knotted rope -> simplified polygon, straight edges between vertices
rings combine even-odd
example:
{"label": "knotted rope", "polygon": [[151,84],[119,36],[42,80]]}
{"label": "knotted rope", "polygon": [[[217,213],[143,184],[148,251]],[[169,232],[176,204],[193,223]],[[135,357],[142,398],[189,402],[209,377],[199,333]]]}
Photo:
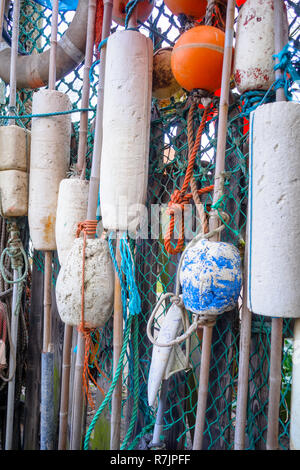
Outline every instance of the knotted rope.
{"label": "knotted rope", "polygon": [[[87,238],[95,236],[97,227],[97,220],[86,220],[83,222],[79,222],[77,227],[76,238],[80,237],[81,232],[83,232],[82,264],[81,294],[81,320],[77,330],[83,335],[85,345],[83,375],[82,374],[83,382],[83,387],[86,398],[92,409],[94,409],[95,405],[90,392],[89,380],[91,380],[101,393],[105,396],[105,392],[99,385],[91,373],[89,365],[89,359],[90,351],[93,345],[91,334],[96,328],[90,328],[86,325],[84,316],[85,306],[85,262]],[[108,382],[110,380],[100,368],[97,361],[95,361],[95,366],[98,371]]]}

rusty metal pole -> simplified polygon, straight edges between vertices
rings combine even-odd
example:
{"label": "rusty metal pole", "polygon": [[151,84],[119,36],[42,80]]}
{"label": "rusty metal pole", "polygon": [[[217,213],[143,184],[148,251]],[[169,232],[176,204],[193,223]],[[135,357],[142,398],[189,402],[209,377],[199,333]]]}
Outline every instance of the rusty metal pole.
{"label": "rusty metal pole", "polygon": [[[271,343],[270,365],[269,386],[268,417],[267,442],[267,450],[274,450],[278,449],[279,415],[280,401],[281,379],[282,344],[283,340],[282,332],[283,328],[283,317],[272,318]],[[283,0],[274,0],[274,36],[275,54],[278,54],[282,50],[288,39],[284,34],[283,24],[284,6]],[[276,90],[276,101],[286,101],[284,90],[282,87]],[[275,79],[282,79],[282,71],[279,69],[275,71]],[[279,63],[277,58],[276,58],[275,64]]]}
{"label": "rusty metal pole", "polygon": [[[218,137],[217,144],[215,174],[214,191],[213,203],[215,204],[221,196],[223,190],[222,177],[225,167],[225,158],[226,144],[229,98],[230,80],[232,64],[232,51],[234,30],[235,0],[228,0],[227,6],[224,53],[219,114]],[[209,373],[211,349],[213,327],[207,326],[203,328],[203,335],[201,361],[197,410],[196,422],[193,447],[193,450],[201,450],[202,448],[208,389]],[[217,213],[213,213],[210,219],[210,230],[216,229],[219,225],[219,218]],[[218,236],[214,236],[212,240],[218,241]]]}
{"label": "rusty metal pole", "polygon": [[[99,75],[97,107],[92,165],[89,189],[87,220],[96,220],[96,216],[98,200],[100,175],[100,167],[102,143],[102,131],[103,109],[105,62],[106,49],[105,46],[102,50],[100,66],[99,67]],[[85,342],[82,334],[78,333],[76,360],[74,379],[74,389],[72,409],[72,418],[70,446],[71,450],[78,450],[81,448],[82,440],[83,411],[84,404],[83,401],[82,375],[83,371]],[[102,33],[102,40],[109,37],[112,19],[112,12],[113,0],[104,0],[104,7]]]}

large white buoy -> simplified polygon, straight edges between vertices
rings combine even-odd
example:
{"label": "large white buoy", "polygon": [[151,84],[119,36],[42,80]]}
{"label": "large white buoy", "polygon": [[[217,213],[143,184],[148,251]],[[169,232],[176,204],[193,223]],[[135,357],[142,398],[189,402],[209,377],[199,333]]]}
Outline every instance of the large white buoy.
{"label": "large white buoy", "polygon": [[[114,270],[107,241],[99,238],[97,239],[87,239],[85,258],[85,271],[84,282],[85,286],[84,301],[84,313],[85,327],[90,328],[103,327],[112,313],[114,285]],[[57,280],[56,287],[56,298],[58,311],[62,321],[70,325],[79,326],[81,321],[82,288],[83,248],[83,238],[77,238],[74,241],[66,259],[60,270]]]}
{"label": "large white buoy", "polygon": [[[49,251],[56,249],[55,228],[57,201],[60,181],[66,176],[69,165],[70,154],[71,120],[70,114],[45,117],[32,118],[31,139],[30,174],[29,183],[29,202],[28,215],[30,234],[34,248],[38,250]],[[69,97],[61,92],[53,90],[41,90],[33,95],[32,114],[38,114],[53,113],[71,110],[71,103]]]}
{"label": "large white buoy", "polygon": [[[236,39],[234,57],[234,77],[237,88],[240,94],[250,90],[267,90],[275,80],[275,76],[273,68],[275,63],[272,57],[275,53],[274,38],[274,0],[247,0],[240,10],[237,21]],[[283,26],[286,34],[288,30],[288,23],[286,14],[286,10],[284,10]]]}
{"label": "large white buoy", "polygon": [[109,85],[105,87],[104,96],[103,125],[103,140],[100,175],[100,199],[103,224],[105,229],[120,230],[130,229],[134,233],[140,220],[139,214],[141,209],[138,205],[145,204],[148,175],[151,100],[152,92],[153,46],[150,39],[136,31],[126,30],[110,35],[107,45],[105,83]]}
{"label": "large white buoy", "polygon": [[299,211],[300,189],[300,104],[293,102],[277,102],[260,106],[250,116],[250,180],[248,214],[249,226],[248,249],[249,254],[248,271],[248,308],[257,314],[275,317],[300,317],[300,291],[297,284],[300,277],[300,216]]}
{"label": "large white buoy", "polygon": [[86,219],[88,202],[89,182],[86,180],[82,180],[79,178],[71,178],[69,179],[63,179],[60,184],[59,189],[56,218],[56,225],[55,229],[56,233],[56,238],[57,252],[60,264],[63,265],[71,248],[73,242],[76,237],[78,222],[82,222]]}
{"label": "large white buoy", "polygon": [[27,215],[28,209],[28,175],[30,147],[30,131],[15,125],[0,127],[0,210],[3,217],[17,217]]}

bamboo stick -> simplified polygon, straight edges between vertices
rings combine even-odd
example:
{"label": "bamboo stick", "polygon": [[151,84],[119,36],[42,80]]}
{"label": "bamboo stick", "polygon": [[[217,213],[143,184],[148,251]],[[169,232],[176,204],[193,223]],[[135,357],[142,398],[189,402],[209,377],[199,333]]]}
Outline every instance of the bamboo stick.
{"label": "bamboo stick", "polygon": [[[121,286],[119,278],[116,272],[115,276],[114,299],[113,333],[113,376],[115,375],[123,344],[123,311],[121,293]],[[120,447],[121,425],[122,397],[122,375],[121,375],[116,385],[112,396],[111,409],[111,429],[110,450],[118,450]],[[119,245],[120,241],[120,234],[117,232],[116,245],[116,260],[119,266],[121,261],[121,258]]]}
{"label": "bamboo stick", "polygon": [[[272,318],[271,346],[270,363],[269,390],[268,420],[267,439],[267,450],[278,450],[279,413],[280,403],[281,376],[282,343],[283,341],[282,333],[283,327],[283,317],[278,318]],[[274,0],[274,44],[275,54],[278,54],[283,48],[288,38],[284,38],[283,20],[284,8],[284,4],[282,0]],[[283,88],[278,88],[276,91],[276,101],[286,101],[285,93]],[[279,69],[275,71],[275,76],[276,80],[282,78],[282,71]],[[276,64],[278,63],[278,59],[276,58]]]}
{"label": "bamboo stick", "polygon": [[0,42],[4,41],[3,40],[2,35],[4,23],[4,18],[5,4],[5,0],[0,0]]}
{"label": "bamboo stick", "polygon": [[[99,72],[97,107],[92,165],[89,189],[87,220],[96,220],[100,177],[100,165],[102,142],[102,130],[103,108],[105,61],[105,47],[102,50]],[[84,359],[84,339],[82,334],[78,333],[76,361],[74,379],[74,388],[72,417],[71,438],[70,446],[72,450],[77,450],[81,448],[81,441],[83,417],[83,401],[82,378]],[[102,39],[109,37],[112,18],[112,12],[113,0],[104,0],[103,24],[102,29]]]}
{"label": "bamboo stick", "polygon": [[58,14],[59,0],[52,0],[52,8],[51,31],[50,47],[49,66],[49,71],[48,86],[49,90],[54,90],[56,82],[56,67],[57,45],[58,21]]}
{"label": "bamboo stick", "polygon": [[[16,69],[18,50],[19,27],[20,11],[20,0],[15,0],[13,7],[13,25],[12,38],[11,51],[10,74],[10,85],[9,106],[8,115],[13,116],[16,112]],[[9,123],[11,125],[15,124],[15,120],[11,119]]]}
{"label": "bamboo stick", "polygon": [[[221,91],[219,113],[218,136],[217,145],[213,202],[214,204],[218,201],[222,194],[222,176],[225,166],[225,157],[229,100],[229,94],[232,59],[232,50],[234,29],[235,0],[228,0],[226,18],[225,40],[224,55],[222,73]],[[203,328],[203,336],[199,385],[197,412],[193,448],[193,450],[201,450],[204,430],[208,388],[210,359],[212,338],[212,327],[208,326]],[[216,229],[219,225],[219,218],[215,210],[210,219],[210,230]],[[218,236],[214,236],[213,240],[219,240]]]}
{"label": "bamboo stick", "polygon": [[[64,342],[62,381],[61,401],[60,414],[59,441],[59,450],[65,450],[67,443],[67,427],[68,419],[69,397],[70,364],[72,341],[72,335],[73,327],[66,324],[64,334],[65,335]],[[92,62],[93,56],[95,23],[96,11],[96,0],[89,0],[87,27],[87,36],[84,67],[82,95],[82,108],[87,108],[89,103],[90,87],[89,72]],[[83,179],[85,172],[85,162],[87,143],[88,113],[86,112],[82,112],[80,118],[79,142],[77,168],[81,172]]]}

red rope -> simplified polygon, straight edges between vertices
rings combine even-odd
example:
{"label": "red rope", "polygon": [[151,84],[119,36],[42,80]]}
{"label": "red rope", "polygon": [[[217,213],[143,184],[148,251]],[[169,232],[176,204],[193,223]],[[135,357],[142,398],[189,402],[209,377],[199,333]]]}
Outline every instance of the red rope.
{"label": "red rope", "polygon": [[101,41],[102,37],[102,33],[103,15],[104,6],[103,5],[103,0],[97,0],[96,14],[95,21],[95,38],[94,40],[96,48],[96,55],[98,60],[100,56],[100,52],[98,51],[98,47]]}

